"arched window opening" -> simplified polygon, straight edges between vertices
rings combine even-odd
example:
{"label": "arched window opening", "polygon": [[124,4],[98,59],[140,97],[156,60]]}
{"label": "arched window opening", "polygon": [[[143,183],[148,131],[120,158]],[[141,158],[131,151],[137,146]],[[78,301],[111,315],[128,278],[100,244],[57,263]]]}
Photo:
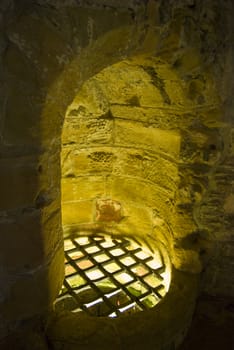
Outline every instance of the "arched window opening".
{"label": "arched window opening", "polygon": [[170,279],[170,267],[167,256],[165,260],[160,250],[142,246],[142,243],[133,238],[119,237],[115,237],[100,233],[93,236],[79,236],[65,239],[65,281],[55,306],[57,311],[69,310],[75,312],[85,312],[91,316],[100,316],[117,317],[123,314],[130,314],[150,308],[156,305],[164,296],[169,289]]}
{"label": "arched window opening", "polygon": [[115,64],[103,70],[85,83],[67,110],[63,129],[61,165],[62,171],[62,219],[65,241],[65,262],[66,278],[56,305],[59,310],[63,309],[84,312],[94,316],[104,316],[115,317],[153,307],[162,299],[169,290],[171,274],[170,239],[168,231],[173,199],[177,188],[177,159],[180,148],[180,135],[175,129],[176,121],[168,122],[175,109],[180,110],[184,102],[183,90],[176,76],[167,65],[159,60],[133,60]]}

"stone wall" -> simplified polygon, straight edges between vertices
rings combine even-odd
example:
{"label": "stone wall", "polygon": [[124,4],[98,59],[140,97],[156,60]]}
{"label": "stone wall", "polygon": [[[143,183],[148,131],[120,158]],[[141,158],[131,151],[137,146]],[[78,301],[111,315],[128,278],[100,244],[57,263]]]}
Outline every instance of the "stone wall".
{"label": "stone wall", "polygon": [[[21,321],[47,312],[56,296],[63,278],[63,240],[60,219],[60,160],[61,132],[66,110],[74,99],[83,83],[107,67],[117,62],[137,56],[155,57],[168,65],[176,74],[189,102],[182,114],[164,113],[154,129],[165,129],[165,136],[172,133],[180,136],[180,148],[175,167],[168,160],[177,181],[171,181],[174,198],[173,209],[176,213],[171,220],[176,239],[173,243],[175,265],[180,260],[178,268],[189,269],[183,256],[195,252],[201,263],[196,272],[203,268],[201,290],[214,295],[233,295],[234,282],[230,271],[233,261],[233,222],[232,188],[233,176],[232,97],[233,87],[231,77],[233,72],[232,23],[233,6],[231,1],[169,1],[166,7],[164,1],[118,1],[75,1],[27,0],[14,2],[5,0],[0,3],[0,21],[1,29],[0,46],[1,60],[0,175],[1,190],[0,203],[0,282],[1,286],[0,299],[1,338],[20,325]],[[127,121],[123,113],[128,113],[127,106],[116,106],[110,101],[112,108],[111,112],[117,122],[119,130],[119,150],[126,140],[135,142],[128,130],[132,120]],[[145,126],[138,118],[142,111],[141,102],[135,93],[129,97],[131,108],[140,113],[135,115],[134,128],[139,125],[139,132],[144,134]],[[177,102],[181,95],[175,96],[177,90],[171,85],[172,92],[166,89],[163,94],[154,90],[159,102],[167,104],[172,94]],[[120,156],[131,158],[132,165],[141,164],[141,148]],[[150,67],[143,72],[153,81],[161,84]],[[107,132],[101,133],[102,143],[108,133],[108,118],[104,118],[105,122],[102,126]],[[152,127],[150,139],[142,140],[151,147],[155,135]],[[113,167],[115,172],[121,171],[125,161],[119,159],[118,169]],[[112,162],[118,155],[112,154],[108,160]],[[93,154],[91,159],[94,165],[97,154]],[[160,160],[165,165],[167,160],[163,156]],[[106,163],[102,158],[102,171]],[[87,161],[83,152],[83,162]],[[149,170],[143,157],[145,168]]]}
{"label": "stone wall", "polygon": [[[196,163],[198,167],[209,167],[208,161],[204,160],[202,155],[188,161],[188,158],[180,159],[180,154],[185,153],[184,139],[195,119],[199,120],[194,111],[194,104],[188,96],[188,87],[168,65],[158,60],[138,59],[119,63],[107,68],[86,82],[67,111],[62,136],[62,211],[64,231],[66,235],[97,231],[141,237],[146,241],[150,239],[165,244],[170,252],[171,258],[176,267],[191,272],[200,272],[202,268],[199,253],[200,245],[194,248],[192,244],[185,247],[180,242],[186,236],[199,236],[197,224],[192,219],[194,206],[200,202],[205,190],[195,176],[190,164]],[[193,140],[194,153],[202,153],[209,137],[206,130],[194,133]],[[203,90],[207,102],[197,106],[205,113],[214,107],[214,91]],[[193,181],[197,189],[195,198],[191,198],[188,187],[188,181]],[[114,205],[120,207],[114,216]],[[190,169],[190,177],[187,173],[186,169]],[[187,182],[182,186],[182,180]],[[100,216],[100,210],[104,208]]]}

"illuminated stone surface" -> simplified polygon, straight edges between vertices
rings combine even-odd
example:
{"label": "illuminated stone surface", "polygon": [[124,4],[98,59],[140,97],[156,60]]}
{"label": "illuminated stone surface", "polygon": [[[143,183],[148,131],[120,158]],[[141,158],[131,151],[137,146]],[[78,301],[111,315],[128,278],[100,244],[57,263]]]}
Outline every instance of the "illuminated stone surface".
{"label": "illuminated stone surface", "polygon": [[[53,1],[49,0],[23,1],[3,0],[0,4],[1,103],[0,142],[0,181],[1,185],[0,206],[0,340],[16,328],[20,328],[51,307],[63,281],[62,234],[60,216],[60,137],[64,118],[71,121],[64,128],[64,146],[62,151],[63,197],[64,232],[68,235],[81,229],[87,231],[99,229],[100,223],[95,221],[95,206],[97,199],[111,199],[120,203],[122,218],[118,224],[106,223],[106,228],[114,234],[134,232],[141,236],[156,238],[166,245],[173,265],[183,276],[181,286],[203,271],[199,290],[212,295],[234,295],[234,283],[231,268],[233,261],[233,210],[232,206],[233,178],[233,75],[232,26],[233,10],[232,1],[168,1],[167,7],[163,1],[111,0]],[[177,319],[173,319],[171,304],[166,313],[159,313],[161,321],[169,332],[147,333],[146,321],[136,321],[129,330],[128,324],[119,325],[119,333],[109,324],[109,342],[114,338],[116,349],[126,343],[126,348],[142,348],[142,332],[147,336],[149,348],[168,348],[181,343],[191,319],[193,308],[182,309],[187,297],[187,305],[193,305],[196,293],[189,299],[190,289],[176,311]],[[100,340],[92,339],[89,348],[102,347],[104,322],[99,328],[94,322],[92,330],[98,329]],[[37,342],[31,332],[23,332],[23,338],[31,350]],[[73,102],[83,104],[78,119],[76,107],[64,116]],[[70,209],[72,201],[80,213],[80,218]],[[94,333],[82,331],[75,338],[77,342],[81,333],[87,336]],[[74,330],[79,321],[64,317],[74,324]],[[62,318],[61,330],[68,334]],[[82,200],[89,212],[82,210]],[[14,349],[12,342],[8,349]]]}

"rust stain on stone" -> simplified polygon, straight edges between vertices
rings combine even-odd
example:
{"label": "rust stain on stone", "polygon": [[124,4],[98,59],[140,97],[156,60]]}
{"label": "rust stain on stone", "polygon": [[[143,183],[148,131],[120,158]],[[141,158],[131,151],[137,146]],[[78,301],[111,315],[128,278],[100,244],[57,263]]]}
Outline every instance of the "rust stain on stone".
{"label": "rust stain on stone", "polygon": [[106,221],[108,222],[113,221],[118,222],[120,221],[122,217],[121,212],[121,204],[118,202],[111,199],[98,199],[96,203],[96,221]]}

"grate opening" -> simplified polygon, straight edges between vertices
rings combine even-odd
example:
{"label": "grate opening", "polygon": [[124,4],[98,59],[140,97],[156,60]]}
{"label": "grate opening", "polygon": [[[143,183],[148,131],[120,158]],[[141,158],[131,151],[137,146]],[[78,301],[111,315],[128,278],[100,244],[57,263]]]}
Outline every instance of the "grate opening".
{"label": "grate opening", "polygon": [[80,236],[76,238],[69,238],[64,240],[65,258],[65,279],[58,298],[55,303],[55,309],[59,311],[68,310],[75,312],[84,312],[92,316],[100,316],[117,317],[123,314],[129,314],[147,309],[156,305],[164,296],[168,289],[169,270],[164,261],[163,256],[159,250],[153,252],[147,247],[143,247],[139,242],[129,238],[124,237],[118,238],[106,235],[98,235],[96,236]]}

